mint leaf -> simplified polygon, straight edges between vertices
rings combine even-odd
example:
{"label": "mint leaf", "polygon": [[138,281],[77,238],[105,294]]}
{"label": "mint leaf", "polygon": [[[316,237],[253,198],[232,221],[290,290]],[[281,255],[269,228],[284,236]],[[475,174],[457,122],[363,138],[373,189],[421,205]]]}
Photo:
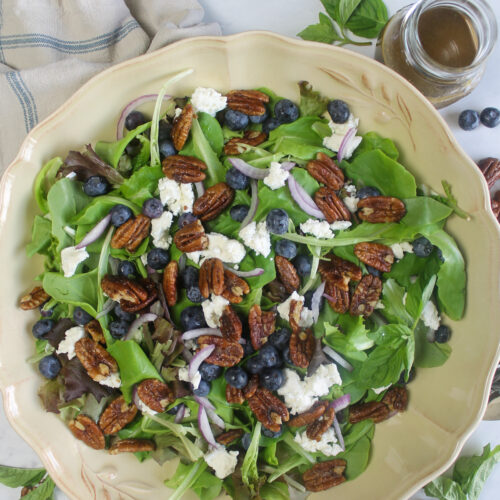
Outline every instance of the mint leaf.
{"label": "mint leaf", "polygon": [[340,19],[340,15],[339,11],[341,0],[320,0],[329,16],[335,21],[339,22],[337,21]]}
{"label": "mint leaf", "polygon": [[338,19],[339,25],[344,26],[347,22],[351,16],[362,0],[341,0],[339,6],[339,17]]}
{"label": "mint leaf", "polygon": [[341,40],[341,38],[337,32],[331,20],[324,14],[320,12],[319,17],[319,23],[314,25],[310,25],[298,34],[302,39],[312,41],[316,41],[331,44],[332,42]]}
{"label": "mint leaf", "polygon": [[46,470],[42,468],[37,468],[29,469],[4,466],[0,466],[0,483],[1,483],[8,487],[14,488],[28,486],[33,486],[39,483],[46,473]]}
{"label": "mint leaf", "polygon": [[358,36],[365,38],[376,38],[388,21],[388,15],[386,6],[382,0],[362,0],[362,1],[352,14],[347,22],[346,27],[353,33]]}
{"label": "mint leaf", "polygon": [[300,98],[300,106],[301,116],[321,116],[327,109],[328,98],[322,96],[320,92],[314,91],[310,83],[306,81],[299,82]]}
{"label": "mint leaf", "polygon": [[446,477],[439,477],[424,487],[426,495],[436,498],[439,500],[467,500],[466,496],[462,490],[459,484],[451,479]]}

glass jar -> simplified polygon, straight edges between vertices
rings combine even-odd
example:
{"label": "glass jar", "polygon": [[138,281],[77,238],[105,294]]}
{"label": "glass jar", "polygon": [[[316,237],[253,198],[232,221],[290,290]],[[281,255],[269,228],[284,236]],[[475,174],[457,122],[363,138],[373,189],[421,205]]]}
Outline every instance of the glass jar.
{"label": "glass jar", "polygon": [[438,108],[446,106],[469,94],[479,82],[484,71],[486,61],[496,41],[497,35],[497,27],[494,13],[484,0],[421,0],[413,4],[403,8],[390,19],[382,35],[381,46],[384,63],[402,75],[416,87]]}

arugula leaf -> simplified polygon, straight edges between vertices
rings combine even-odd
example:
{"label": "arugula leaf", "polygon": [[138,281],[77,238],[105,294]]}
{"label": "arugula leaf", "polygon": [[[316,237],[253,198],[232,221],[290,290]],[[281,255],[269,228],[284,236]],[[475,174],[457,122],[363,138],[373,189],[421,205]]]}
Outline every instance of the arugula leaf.
{"label": "arugula leaf", "polygon": [[47,162],[36,176],[34,186],[34,197],[39,207],[43,214],[47,213],[49,209],[47,201],[47,195],[50,189],[55,182],[57,173],[63,164],[63,160],[59,157],[55,157]]}
{"label": "arugula leaf", "polygon": [[35,253],[46,254],[52,240],[52,236],[51,232],[52,224],[47,218],[36,215],[33,222],[32,231],[32,238],[30,243],[26,247],[26,252],[28,257],[32,257]]}
{"label": "arugula leaf", "polygon": [[378,37],[388,20],[387,8],[382,0],[363,0],[354,11],[345,26],[353,33],[358,36],[366,38],[374,38]]}
{"label": "arugula leaf", "polygon": [[327,109],[328,98],[322,96],[319,91],[314,91],[311,84],[306,81],[299,82],[300,99],[300,103],[299,105],[302,117],[310,115],[315,116],[321,116]]}
{"label": "arugula leaf", "polygon": [[300,32],[298,36],[305,40],[321,42],[329,44],[333,43],[335,41],[341,41],[342,37],[339,35],[332,22],[325,14],[319,12],[319,23],[314,25],[310,25]]}
{"label": "arugula leaf", "polygon": [[255,492],[255,485],[258,481],[259,477],[257,466],[257,461],[259,453],[259,443],[261,432],[261,423],[257,422],[254,428],[250,445],[246,452],[241,468],[241,475],[243,483],[249,488],[251,492]]}
{"label": "arugula leaf", "polygon": [[282,482],[275,482],[271,483],[267,483],[262,486],[259,491],[259,497],[263,500],[289,500],[290,498],[287,484]]}
{"label": "arugula leaf", "polygon": [[31,469],[27,468],[21,468],[4,466],[0,465],[0,483],[1,483],[8,487],[13,488],[28,486],[34,486],[40,482],[46,474],[46,470],[43,468],[35,468]]}
{"label": "arugula leaf", "polygon": [[467,500],[467,497],[462,490],[459,484],[451,479],[447,477],[438,477],[430,483],[425,486],[424,489],[426,495],[436,498],[439,500]]}
{"label": "arugula leaf", "polygon": [[120,191],[123,196],[133,204],[141,205],[147,199],[151,198],[154,194],[157,188],[158,180],[164,177],[161,166],[157,165],[158,166],[146,166],[133,173],[120,187]]}
{"label": "arugula leaf", "polygon": [[341,0],[339,6],[339,16],[338,21],[341,26],[345,25],[351,16],[362,0]]}
{"label": "arugula leaf", "polygon": [[452,190],[450,183],[445,180],[442,180],[441,183],[445,193],[445,197],[439,196],[433,196],[437,199],[448,206],[453,210],[455,214],[464,219],[469,220],[471,219],[471,215],[463,210],[458,206],[458,202],[455,196],[453,195]]}

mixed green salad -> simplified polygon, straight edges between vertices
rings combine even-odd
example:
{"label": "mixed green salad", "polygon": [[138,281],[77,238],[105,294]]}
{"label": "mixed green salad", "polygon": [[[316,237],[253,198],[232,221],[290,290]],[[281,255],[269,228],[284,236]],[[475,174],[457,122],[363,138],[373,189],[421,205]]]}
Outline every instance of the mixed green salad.
{"label": "mixed green salad", "polygon": [[[38,392],[46,411],[57,413],[79,440],[96,449],[134,453],[140,461],[151,459],[161,465],[180,456],[176,472],[165,481],[175,500],[191,489],[203,500],[215,499],[223,490],[233,498],[288,499],[291,493],[323,490],[358,477],[368,465],[375,424],[407,409],[409,384],[421,368],[441,366],[451,354],[449,320],[460,320],[464,312],[466,276],[463,255],[443,226],[453,213],[465,217],[444,181],[444,196],[416,183],[415,176],[400,163],[396,144],[372,130],[358,134],[359,120],[343,100],[322,95],[305,82],[300,82],[298,104],[267,89],[233,90],[224,95],[213,89],[198,88],[189,96],[167,97],[172,80],[189,77],[189,70],[168,81],[158,95],[144,95],[128,104],[119,116],[116,142],[100,141],[46,162],[35,180],[34,193],[40,212],[35,218],[27,255],[41,254],[45,259],[38,286],[21,299],[22,309],[40,309],[41,317],[33,326],[36,352],[30,359],[46,379]],[[148,101],[156,102],[151,119],[137,109]]]}

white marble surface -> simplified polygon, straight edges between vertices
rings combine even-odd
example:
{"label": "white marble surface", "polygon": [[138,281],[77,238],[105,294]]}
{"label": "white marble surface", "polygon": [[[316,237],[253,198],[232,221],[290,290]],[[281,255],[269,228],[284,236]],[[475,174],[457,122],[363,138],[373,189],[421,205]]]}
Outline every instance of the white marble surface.
{"label": "white marble surface", "polygon": [[[206,22],[216,21],[220,23],[224,34],[230,34],[253,29],[268,30],[293,37],[308,24],[317,22],[318,13],[322,7],[320,0],[199,0],[206,10]],[[500,157],[500,127],[489,129],[482,126],[471,132],[464,132],[458,128],[457,119],[461,110],[470,108],[480,110],[488,106],[500,107],[500,95],[498,91],[500,78],[500,42],[493,53],[482,81],[473,93],[461,101],[440,111],[466,152],[476,161],[485,156]],[[3,409],[0,409],[0,464],[23,467],[39,466],[40,462],[36,454],[12,429],[6,419]],[[498,422],[482,422],[465,445],[463,453],[467,455],[479,452],[484,444],[490,443],[494,446],[500,444],[500,421]],[[500,467],[497,467],[487,483],[479,500],[495,500],[499,498],[500,484]],[[0,500],[15,500],[19,498],[19,490],[13,490],[0,485]],[[405,0],[385,0],[391,14],[411,1]],[[500,24],[500,0],[490,0],[498,21]],[[366,55],[373,56],[373,48],[356,48],[352,50],[358,50]],[[55,497],[59,500],[66,500],[66,496],[59,491]],[[420,493],[411,500],[420,500],[426,497]]]}

